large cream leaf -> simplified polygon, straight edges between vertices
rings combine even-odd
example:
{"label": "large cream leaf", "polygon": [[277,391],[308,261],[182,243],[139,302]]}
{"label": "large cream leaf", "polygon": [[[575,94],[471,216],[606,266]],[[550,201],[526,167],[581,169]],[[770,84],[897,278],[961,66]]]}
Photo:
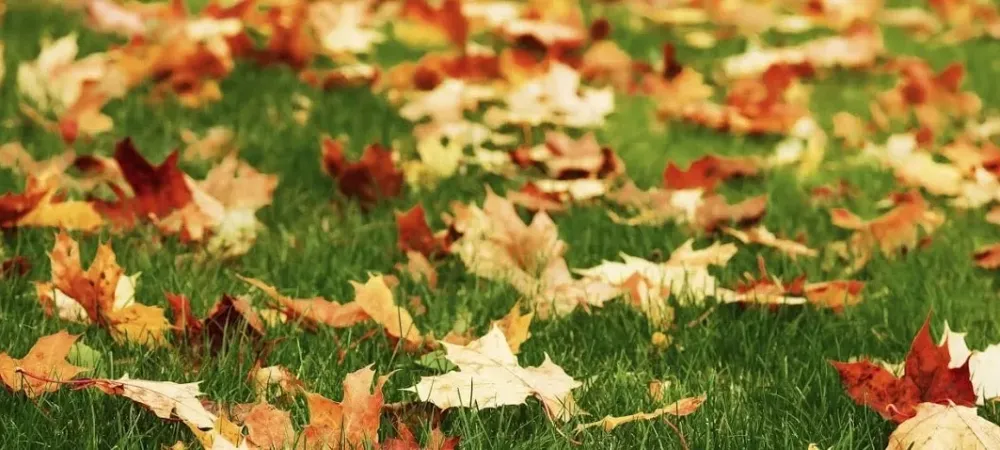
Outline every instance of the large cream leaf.
{"label": "large cream leaf", "polygon": [[520,366],[503,333],[498,327],[494,326],[488,334],[465,346],[442,343],[447,353],[446,358],[457,366],[459,370],[437,376],[423,377],[419,383],[407,390],[414,392],[423,400],[430,402],[442,409],[457,407],[469,407],[479,409],[492,408],[508,405],[522,405],[529,396],[536,396],[542,403],[551,419],[565,421],[580,412],[574,402],[571,391],[581,385],[547,357],[540,366],[525,368]]}
{"label": "large cream leaf", "polygon": [[905,421],[892,433],[887,450],[992,450],[1000,448],[1000,427],[978,416],[976,408],[951,405],[943,405],[932,403],[923,403],[917,406],[917,415]]}

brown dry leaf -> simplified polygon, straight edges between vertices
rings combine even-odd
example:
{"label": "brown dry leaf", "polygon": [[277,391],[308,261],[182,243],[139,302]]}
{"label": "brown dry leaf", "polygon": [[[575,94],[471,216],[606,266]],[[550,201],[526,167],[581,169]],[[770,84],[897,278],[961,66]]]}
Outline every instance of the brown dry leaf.
{"label": "brown dry leaf", "polygon": [[659,404],[665,403],[665,398],[666,392],[672,383],[668,379],[667,381],[654,379],[648,383],[648,391],[650,399]]}
{"label": "brown dry leaf", "polygon": [[260,315],[245,298],[235,297],[226,294],[210,308],[205,318],[201,321],[192,315],[189,301],[185,296],[169,293],[165,293],[174,315],[174,332],[182,337],[195,349],[200,349],[203,343],[207,342],[213,354],[222,348],[228,335],[238,334],[247,340],[238,342],[240,346],[247,345],[253,347],[259,347],[265,333],[265,324]]}
{"label": "brown dry leaf", "polygon": [[295,431],[292,424],[290,414],[266,403],[257,403],[250,411],[244,419],[244,424],[248,430],[246,440],[251,448],[260,449],[276,450],[291,449],[295,441]]}
{"label": "brown dry leaf", "polygon": [[512,308],[502,319],[493,321],[491,325],[499,328],[503,333],[506,338],[508,346],[514,354],[519,353],[520,347],[525,341],[531,337],[529,329],[535,313],[521,314],[521,304],[517,302]]}
{"label": "brown dry leaf", "polygon": [[607,416],[596,422],[581,424],[576,427],[575,432],[579,433],[589,428],[597,427],[601,427],[605,432],[609,432],[623,424],[629,423],[642,420],[653,420],[668,414],[679,417],[689,415],[697,411],[707,398],[704,394],[699,396],[682,399],[670,405],[660,408],[648,413],[638,413],[621,417]]}
{"label": "brown dry leaf", "polygon": [[794,259],[799,256],[810,257],[817,257],[818,251],[807,246],[799,242],[779,238],[771,233],[763,224],[745,231],[723,226],[722,231],[736,238],[745,244],[754,243],[774,248]]}
{"label": "brown dry leaf", "polygon": [[749,198],[735,204],[730,204],[720,195],[713,195],[703,199],[695,211],[694,224],[706,232],[712,232],[726,224],[749,225],[758,223],[766,213],[768,196],[764,195]]}
{"label": "brown dry leaf", "polygon": [[378,444],[379,418],[384,404],[382,388],[389,375],[379,377],[372,391],[372,384],[375,373],[369,366],[348,374],[343,383],[343,400],[339,403],[314,393],[306,394],[309,410],[310,422],[302,431],[299,445],[305,450],[337,448],[344,443],[349,447],[361,447]]}
{"label": "brown dry leaf", "polygon": [[61,382],[70,380],[88,369],[71,365],[65,360],[71,348],[79,336],[68,334],[65,330],[60,332],[40,338],[22,359],[14,359],[6,353],[0,353],[0,379],[6,387],[14,392],[23,392],[30,398],[34,399],[48,392],[54,392],[62,386]]}
{"label": "brown dry leaf", "polygon": [[272,307],[284,313],[291,318],[301,318],[311,324],[322,324],[338,328],[350,327],[371,318],[358,303],[353,302],[342,304],[326,300],[321,297],[316,297],[309,299],[295,299],[282,295],[273,287],[257,279],[237,275],[237,277],[267,294],[277,304]]}
{"label": "brown dry leaf", "polygon": [[381,275],[370,276],[368,281],[364,284],[352,281],[351,283],[355,290],[355,298],[353,303],[357,304],[370,318],[383,327],[390,336],[405,341],[409,346],[418,347],[423,344],[424,339],[409,313],[401,306],[395,304],[392,292]]}
{"label": "brown dry leaf", "polygon": [[895,194],[891,197],[895,204],[894,208],[881,216],[869,221],[865,221],[847,210],[838,208],[831,210],[832,223],[836,226],[854,231],[844,250],[845,256],[852,256],[856,259],[852,269],[857,270],[864,266],[871,257],[872,248],[876,246],[888,257],[892,257],[901,251],[915,248],[919,245],[921,233],[930,234],[944,222],[944,216],[930,209],[920,193],[916,191]]}

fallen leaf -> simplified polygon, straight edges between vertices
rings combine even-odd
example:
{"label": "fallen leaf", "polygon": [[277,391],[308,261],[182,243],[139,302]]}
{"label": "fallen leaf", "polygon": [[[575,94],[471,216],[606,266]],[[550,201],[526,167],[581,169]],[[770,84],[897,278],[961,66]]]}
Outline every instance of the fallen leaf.
{"label": "fallen leaf", "polygon": [[934,403],[922,403],[915,406],[916,412],[913,417],[905,421],[890,435],[887,450],[922,450],[943,449],[984,450],[1000,448],[1000,427],[978,416],[976,408],[951,404],[945,405]]}
{"label": "fallen leaf", "polygon": [[177,384],[173,382],[132,379],[126,375],[117,380],[105,379],[87,379],[80,387],[94,387],[110,395],[123,396],[146,407],[161,419],[170,419],[175,415],[185,422],[203,431],[211,430],[215,428],[217,417],[207,411],[197,397],[202,395],[198,387],[198,383]]}
{"label": "fallen leaf", "polygon": [[237,275],[243,281],[259,289],[269,296],[277,304],[276,308],[293,318],[301,318],[312,324],[323,324],[337,328],[341,328],[353,326],[370,318],[361,306],[354,302],[343,304],[329,301],[319,297],[308,299],[295,299],[282,295],[273,287],[259,280]]}
{"label": "fallen leaf", "polygon": [[703,189],[707,191],[713,190],[719,183],[731,178],[756,176],[759,171],[759,164],[753,158],[730,158],[711,155],[707,155],[693,162],[686,171],[682,171],[673,163],[669,163],[663,174],[664,186],[669,189]]}
{"label": "fallen leaf", "polygon": [[362,205],[370,205],[381,198],[395,197],[401,194],[403,182],[403,174],[395,165],[391,151],[378,144],[369,145],[358,162],[349,163],[344,155],[343,144],[328,137],[324,137],[322,143],[322,157],[323,167],[326,173],[337,180],[339,188],[344,195],[358,198]]}
{"label": "fallen leaf", "polygon": [[778,238],[764,226],[761,225],[746,231],[725,227],[722,228],[723,232],[736,238],[745,244],[754,243],[774,248],[789,256],[793,259],[798,256],[813,257],[818,255],[817,251],[799,242]]}
{"label": "fallen leaf", "polygon": [[546,356],[545,361],[538,367],[524,368],[519,365],[501,330],[495,326],[485,336],[465,346],[460,346],[441,342],[447,353],[446,358],[457,366],[459,370],[436,376],[422,377],[419,383],[405,390],[415,393],[423,401],[427,401],[444,410],[455,407],[466,407],[480,409],[523,404],[528,396],[534,396],[541,401],[549,418],[555,421],[566,421],[580,412],[573,399],[571,391],[583,384],[569,376]]}
{"label": "fallen leaf", "polygon": [[257,403],[250,411],[244,419],[244,425],[248,428],[247,443],[253,448],[279,450],[292,448],[295,441],[295,431],[292,424],[290,414],[266,403]]}
{"label": "fallen leaf", "polygon": [[6,353],[0,353],[0,379],[7,388],[14,392],[24,392],[28,397],[33,399],[49,392],[54,392],[62,386],[61,382],[70,380],[88,369],[70,364],[66,359],[79,336],[71,335],[64,330],[57,333],[39,338],[26,355],[20,359],[14,359]]}
{"label": "fallen leaf", "polygon": [[368,281],[364,284],[352,281],[351,283],[355,290],[355,297],[354,302],[374,321],[385,328],[386,332],[394,338],[401,339],[411,346],[418,347],[423,344],[423,337],[409,313],[404,309],[394,303],[392,292],[381,275],[370,277]]}
{"label": "fallen leaf", "polygon": [[135,302],[135,285],[139,275],[125,276],[124,271],[117,263],[114,251],[108,243],[101,245],[91,265],[85,273],[81,265],[78,243],[65,233],[59,233],[56,237],[56,242],[49,256],[52,268],[52,281],[35,283],[39,302],[47,315],[57,315],[60,319],[87,324],[94,324],[107,328],[116,341],[122,342],[127,341],[154,347],[166,344],[165,332],[170,328],[162,308],[143,305]]}
{"label": "fallen leaf", "polygon": [[646,421],[653,420],[668,414],[679,417],[687,416],[697,411],[707,398],[704,394],[699,396],[687,398],[678,401],[670,405],[660,408],[648,413],[638,413],[622,417],[606,416],[602,419],[596,422],[581,424],[575,428],[575,432],[579,433],[589,428],[600,427],[606,432],[610,432],[614,429],[623,424],[639,421]]}
{"label": "fallen leaf", "polygon": [[531,335],[529,328],[535,313],[521,314],[521,306],[519,303],[514,305],[510,311],[500,320],[493,321],[491,325],[499,328],[503,333],[510,349],[513,354],[519,353],[520,347]]}
{"label": "fallen leaf", "polygon": [[951,357],[949,368],[961,368],[967,361],[970,374],[970,380],[977,395],[977,404],[984,404],[988,401],[994,401],[1000,398],[1000,380],[996,373],[1000,357],[1000,344],[989,345],[984,351],[971,351],[968,347],[965,340],[966,333],[959,333],[952,331],[946,321],[945,329],[939,346],[947,346]]}
{"label": "fallen leaf", "polygon": [[450,244],[447,235],[435,235],[427,223],[423,205],[417,204],[407,211],[395,214],[397,230],[398,232],[397,245],[400,250],[404,252],[416,251],[426,257],[434,257],[448,252]]}
{"label": "fallen leaf", "polygon": [[95,206],[99,212],[115,225],[124,228],[130,228],[140,220],[165,218],[174,211],[183,208],[192,201],[192,194],[186,182],[184,173],[177,167],[178,153],[173,151],[159,166],[153,166],[140,155],[129,137],[116,144],[115,159],[134,196],[126,197],[121,187],[117,187],[116,192],[119,198],[114,202],[96,202]]}
{"label": "fallen leaf", "polygon": [[995,269],[1000,267],[1000,244],[991,244],[977,249],[973,255],[973,258],[978,266],[985,269]]}
{"label": "fallen leaf", "polygon": [[343,383],[343,400],[339,403],[314,393],[306,394],[310,419],[309,424],[301,431],[300,444],[306,449],[315,449],[336,448],[345,443],[350,447],[359,447],[378,444],[379,418],[384,404],[383,399],[382,388],[388,376],[379,377],[373,391],[371,386],[374,379],[374,372],[369,366],[348,374]]}
{"label": "fallen leaf", "polygon": [[856,403],[868,406],[887,419],[900,423],[912,418],[918,413],[917,408],[920,403],[955,404],[962,406],[974,406],[977,397],[970,379],[969,366],[967,361],[957,368],[948,367],[951,360],[948,345],[936,346],[932,340],[929,332],[930,316],[914,339],[907,357],[904,375],[900,378],[867,360],[851,363],[831,362],[838,372],[848,394]]}

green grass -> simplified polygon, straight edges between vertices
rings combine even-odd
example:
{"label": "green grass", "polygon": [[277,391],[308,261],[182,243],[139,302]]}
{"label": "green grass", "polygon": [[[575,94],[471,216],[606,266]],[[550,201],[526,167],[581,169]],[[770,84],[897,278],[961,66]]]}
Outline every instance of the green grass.
{"label": "green grass", "polygon": [[[683,326],[704,311],[700,308],[679,309],[673,347],[659,352],[649,345],[653,329],[640,314],[619,304],[557,320],[535,322],[519,358],[525,366],[539,364],[546,353],[576,379],[589,381],[576,395],[578,403],[596,418],[655,409],[645,392],[651,379],[671,380],[668,399],[708,393],[708,401],[696,414],[676,421],[692,449],[803,449],[811,442],[840,449],[884,448],[893,426],[871,411],[853,404],[827,361],[865,354],[900,361],[928,310],[934,310],[937,333],[943,320],[969,333],[972,348],[1000,340],[1000,309],[995,274],[974,268],[969,255],[976,246],[1000,239],[1000,230],[982,221],[982,211],[949,211],[948,220],[927,248],[892,261],[877,258],[856,276],[867,283],[864,302],[840,315],[810,308],[771,312],[722,307],[699,327]],[[164,290],[189,295],[199,316],[224,293],[251,293],[233,274],[257,277],[291,295],[351,299],[349,280],[364,280],[368,271],[390,273],[402,256],[396,248],[393,212],[421,201],[437,229],[437,217],[451,201],[481,201],[487,184],[501,191],[514,185],[489,174],[454,178],[430,192],[409,193],[362,214],[355,204],[343,200],[318,165],[318,141],[321,134],[348,134],[354,155],[370,141],[397,142],[411,151],[410,126],[384,101],[363,90],[322,92],[303,86],[289,69],[243,64],[222,83],[223,101],[195,111],[170,103],[149,105],[142,88],[104,109],[115,119],[115,131],[77,146],[78,152],[110,154],[116,140],[129,135],[153,162],[180,145],[179,129],[226,125],[236,129],[242,157],[261,170],[282,176],[273,205],[258,213],[268,228],[250,253],[236,261],[199,263],[177,259],[192,249],[145,228],[112,238],[121,265],[129,272],[142,271],[136,299],[147,304],[165,306]],[[116,346],[104,331],[47,319],[38,307],[32,282],[49,279],[48,251],[53,243],[54,230],[16,230],[3,235],[7,255],[25,255],[35,267],[26,278],[3,280],[0,289],[0,350],[22,356],[38,337],[67,328],[103,354],[100,371],[107,375],[182,382],[200,381],[207,398],[222,402],[252,402],[254,393],[244,379],[253,362],[231,348],[195,367],[176,350]],[[194,438],[183,424],[165,422],[126,400],[95,392],[64,389],[33,402],[22,395],[0,394],[0,448],[155,448]],[[687,162],[705,153],[765,154],[773,150],[774,138],[735,137],[683,124],[653,125],[648,101],[619,96],[618,110],[597,136],[625,159],[629,175],[641,186],[657,185],[666,161]],[[773,231],[788,235],[805,232],[814,248],[847,235],[830,224],[827,211],[808,203],[808,187],[845,178],[864,192],[840,205],[871,216],[876,202],[898,187],[889,172],[835,163],[845,151],[832,142],[825,167],[804,185],[789,168],[725,187],[730,197],[768,193],[770,209],[764,223]],[[386,386],[387,402],[413,399],[400,390],[431,372],[417,365],[415,356],[397,351],[382,336],[364,341],[339,364],[338,350],[363,334],[369,327],[302,333],[289,326],[271,331],[282,339],[267,362],[287,366],[318,393],[340,399],[343,375],[373,362],[380,374],[398,370]],[[15,79],[17,62],[37,57],[40,36],[58,37],[78,29],[83,53],[103,50],[112,40],[83,29],[78,19],[64,12],[13,4],[0,33],[5,44],[7,76],[2,86],[0,142],[20,141],[35,155],[49,155],[64,150],[59,139],[20,121]],[[571,267],[589,267],[623,252],[643,257],[669,252],[688,238],[689,231],[674,226],[631,228],[613,224],[598,205],[555,216]],[[430,312],[416,319],[421,328],[443,336],[459,316],[468,316],[479,333],[519,300],[513,289],[468,275],[459,261],[448,261],[441,269],[440,289],[432,291],[403,277],[396,298],[422,297]],[[529,405],[480,411],[457,410],[446,417],[445,432],[462,437],[462,448],[574,448],[561,434],[571,432],[572,424],[560,430],[546,420],[539,404],[529,399]],[[1000,102],[998,41],[975,41],[953,46],[921,45],[895,30],[885,30],[891,53],[920,55],[939,67],[953,60],[967,64],[967,86],[981,95],[988,109]],[[816,82],[812,110],[825,126],[834,112],[845,110],[865,115],[870,97],[888,81],[866,73],[837,72]],[[792,261],[769,249],[743,247],[731,264],[715,272],[726,286],[755,271],[758,250],[767,260],[770,272],[787,278],[804,273],[817,282],[825,278],[821,258]],[[586,448],[680,448],[676,434],[661,421],[625,425],[609,435],[595,429],[579,436]],[[613,35],[631,54],[648,58],[672,35],[655,29],[638,35],[618,26]],[[705,71],[720,57],[742,51],[742,44],[729,42],[707,51],[681,47],[680,59]],[[315,102],[311,120],[303,127],[290,120],[293,93],[304,94]],[[391,42],[379,49],[378,61],[397,61],[415,54]],[[21,191],[23,181],[6,172],[0,175],[0,190]],[[87,262],[104,236],[79,236]],[[297,425],[307,419],[304,401],[291,407]],[[1000,408],[981,408],[989,420],[1000,421]],[[208,167],[184,166],[191,173],[200,174]]]}

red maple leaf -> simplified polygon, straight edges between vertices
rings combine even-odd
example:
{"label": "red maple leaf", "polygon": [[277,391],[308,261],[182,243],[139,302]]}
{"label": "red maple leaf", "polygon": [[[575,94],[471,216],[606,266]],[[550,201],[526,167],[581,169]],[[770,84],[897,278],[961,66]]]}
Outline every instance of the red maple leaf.
{"label": "red maple leaf", "polygon": [[664,186],[670,189],[687,189],[700,188],[709,191],[713,190],[717,184],[730,178],[756,175],[759,170],[757,163],[751,159],[743,158],[729,158],[710,155],[706,155],[693,163],[685,172],[673,163],[669,163],[663,172]]}
{"label": "red maple leaf", "polygon": [[974,406],[977,398],[970,380],[968,360],[959,368],[948,368],[951,357],[946,343],[940,346],[934,344],[929,331],[930,315],[914,339],[905,363],[905,374],[899,379],[884,368],[867,360],[851,363],[830,361],[838,372],[848,394],[856,403],[870,407],[887,419],[900,423],[916,415],[916,405],[927,402],[947,405],[951,403],[963,406]]}
{"label": "red maple leaf", "polygon": [[323,166],[327,173],[338,181],[338,187],[345,196],[358,198],[365,208],[381,198],[394,197],[401,195],[403,183],[403,173],[394,164],[391,151],[376,143],[368,146],[359,160],[353,163],[347,161],[344,152],[342,143],[325,136],[322,142]]}
{"label": "red maple leaf", "polygon": [[421,205],[417,204],[407,211],[395,214],[398,233],[398,247],[402,252],[414,251],[418,252],[429,258],[447,253],[450,243],[447,236],[436,236],[432,231],[427,223],[424,210]]}
{"label": "red maple leaf", "polygon": [[47,193],[43,190],[35,190],[37,191],[15,194],[17,193],[7,193],[0,196],[0,226],[6,227],[12,226],[20,219],[36,208],[41,200]]}
{"label": "red maple leaf", "polygon": [[177,165],[179,152],[174,151],[158,166],[151,165],[138,151],[129,137],[117,143],[114,157],[125,179],[135,195],[128,198],[120,186],[111,186],[119,198],[113,202],[95,202],[95,209],[117,225],[128,227],[134,225],[137,220],[153,217],[164,218],[175,210],[183,208],[192,201],[192,194],[185,181],[185,174]]}

